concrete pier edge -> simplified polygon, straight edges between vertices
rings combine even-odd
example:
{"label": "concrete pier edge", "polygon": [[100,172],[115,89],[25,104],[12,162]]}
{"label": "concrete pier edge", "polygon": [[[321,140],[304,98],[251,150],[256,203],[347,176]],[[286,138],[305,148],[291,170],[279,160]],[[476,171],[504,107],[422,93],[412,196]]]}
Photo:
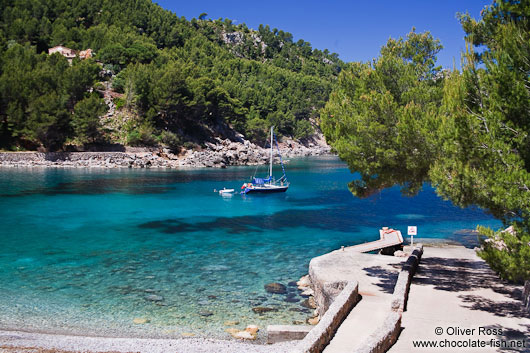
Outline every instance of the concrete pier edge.
{"label": "concrete pier edge", "polygon": [[413,248],[413,250],[411,254],[403,265],[394,288],[393,297],[390,309],[383,325],[378,328],[354,353],[384,353],[396,342],[401,330],[401,313],[405,310],[412,279],[419,265],[423,251],[423,245],[419,244]]}
{"label": "concrete pier edge", "polygon": [[319,322],[296,346],[290,353],[298,353],[307,352],[312,353],[321,352],[328,343],[331,340],[337,329],[347,316],[358,301],[358,281],[351,281],[346,285],[335,299],[326,312],[322,317]]}
{"label": "concrete pier edge", "polygon": [[[419,264],[423,251],[423,245],[419,244],[413,247],[412,252],[402,266],[392,296],[392,301],[384,322],[362,345],[352,352],[359,353],[379,353],[386,352],[396,341],[401,330],[401,313],[405,310],[411,282]],[[359,300],[359,286],[357,281],[351,281],[347,283],[339,281],[335,283],[336,289],[343,288],[331,304],[324,300],[320,300],[326,310],[318,324],[294,348],[290,353],[312,353],[321,352],[330,342],[338,328]]]}

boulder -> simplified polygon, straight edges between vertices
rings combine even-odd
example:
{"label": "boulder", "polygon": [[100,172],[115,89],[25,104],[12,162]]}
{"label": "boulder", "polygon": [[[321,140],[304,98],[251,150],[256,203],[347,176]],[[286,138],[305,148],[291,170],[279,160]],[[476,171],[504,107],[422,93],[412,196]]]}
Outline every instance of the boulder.
{"label": "boulder", "polygon": [[311,285],[311,281],[309,275],[304,275],[306,276],[301,277],[299,281],[295,284],[297,284],[299,289],[305,289],[305,288],[310,286]]}
{"label": "boulder", "polygon": [[320,319],[318,316],[316,317],[312,317],[307,319],[307,323],[311,325],[317,325]]}
{"label": "boulder", "polygon": [[258,330],[259,332],[259,327],[256,325],[248,325],[245,330],[246,331],[252,334],[253,335],[257,334]]}
{"label": "boulder", "polygon": [[313,289],[309,288],[310,287],[306,287],[306,289],[302,291],[301,295],[306,297],[314,295],[314,293]]}
{"label": "boulder", "polygon": [[397,257],[407,257],[408,255],[408,254],[401,250],[398,250],[394,252],[393,255]]}
{"label": "boulder", "polygon": [[256,335],[251,334],[250,332],[244,331],[240,331],[232,335],[234,338],[250,340],[254,340],[256,339]]}

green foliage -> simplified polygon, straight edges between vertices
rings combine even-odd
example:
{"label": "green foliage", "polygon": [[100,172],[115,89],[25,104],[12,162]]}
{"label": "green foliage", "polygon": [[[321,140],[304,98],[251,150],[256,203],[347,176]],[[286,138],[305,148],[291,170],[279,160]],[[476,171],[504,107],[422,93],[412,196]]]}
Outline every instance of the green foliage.
{"label": "green foliage", "polygon": [[413,31],[405,39],[391,40],[381,49],[381,56],[371,64],[353,63],[341,73],[337,86],[321,114],[322,128],[327,140],[343,160],[347,161],[350,169],[361,173],[361,179],[350,182],[350,188],[357,196],[366,196],[382,188],[397,184],[401,184],[403,193],[410,194],[417,192],[427,178],[431,160],[436,151],[436,147],[433,143],[433,133],[438,123],[433,117],[441,103],[443,81],[435,79],[441,69],[434,67],[436,53],[443,47],[428,33],[418,34]]}
{"label": "green foliage", "polygon": [[76,61],[71,67],[65,58],[59,55],[53,55],[37,54],[34,47],[14,44],[2,54],[2,69],[0,77],[0,114],[3,118],[1,122],[2,144],[7,147],[17,144],[37,146],[41,145],[51,150],[60,149],[65,140],[73,134],[70,125],[71,116],[70,109],[85,95],[86,91],[94,82],[97,65],[90,62],[81,63]]}
{"label": "green foliage", "polygon": [[530,235],[528,232],[528,226],[524,227],[516,225],[513,232],[505,231],[499,231],[495,232],[489,228],[479,227],[479,232],[487,237],[487,240],[482,242],[482,246],[478,254],[490,264],[491,268],[507,279],[516,282],[522,282],[526,279],[530,279]]}
{"label": "green foliage", "polygon": [[[515,226],[515,233],[482,230],[495,241],[486,244],[481,254],[503,277],[513,280],[530,279],[529,249],[530,227],[530,146],[529,142],[530,114],[528,107],[530,100],[530,87],[528,79],[530,72],[530,8],[527,2],[500,1],[484,10],[482,19],[478,22],[465,15],[460,17],[469,39],[474,45],[487,45],[480,55],[475,54],[471,46],[465,55],[462,74],[455,72],[446,83],[443,108],[440,115],[441,124],[440,133],[441,156],[436,160],[431,171],[431,178],[441,195],[462,206],[473,204],[486,208],[507,225]],[[496,245],[500,241],[502,245],[500,250]]]}
{"label": "green foliage", "polygon": [[269,125],[265,120],[258,117],[255,117],[248,121],[247,126],[247,132],[250,138],[255,141],[261,145],[265,144],[269,135],[268,134]]}
{"label": "green foliage", "polygon": [[297,120],[294,136],[297,139],[303,139],[308,137],[314,134],[314,130],[311,124],[308,120],[299,120],[298,122]]}
{"label": "green foliage", "polygon": [[117,97],[113,99],[113,103],[115,104],[117,110],[121,109],[126,103],[125,99]]}
{"label": "green foliage", "polygon": [[107,110],[107,106],[103,100],[96,95],[92,95],[80,101],[74,106],[74,114],[72,122],[72,125],[77,136],[81,141],[92,142],[96,142],[101,136],[101,127],[100,118]]}
{"label": "green foliage", "polygon": [[[258,136],[255,124],[247,125],[256,116],[267,125],[277,125],[280,134],[304,136],[310,131],[307,124],[302,122],[317,117],[319,109],[323,107],[343,65],[336,54],[314,49],[304,40],[294,43],[292,34],[263,25],[255,32],[243,24],[236,25],[228,19],[208,20],[206,12],[189,22],[147,0],[78,1],[74,4],[68,4],[61,0],[48,1],[36,0],[29,2],[9,0],[3,2],[0,17],[0,55],[20,44],[33,57],[53,46],[61,44],[77,50],[92,48],[105,68],[117,75],[113,80],[113,89],[125,95],[125,107],[138,113],[143,120],[152,121],[157,134],[166,129],[191,137],[206,126],[213,127],[226,125],[250,136]],[[57,79],[52,78],[63,109],[72,112],[76,103],[84,99],[97,77],[100,67],[91,60],[74,60],[71,67],[59,54],[49,57],[56,62]],[[16,90],[1,97],[3,103],[0,115],[9,117],[1,129],[4,145],[18,144],[25,139],[37,140],[36,134],[23,123],[29,119],[23,90]],[[47,83],[33,77],[36,64],[25,64],[19,67],[17,79],[46,87]],[[0,61],[0,72],[8,72],[14,61],[10,56],[6,61]],[[68,138],[76,131],[64,132]],[[28,78],[21,75],[24,69]]]}
{"label": "green foliage", "polygon": [[155,130],[152,125],[146,122],[142,122],[139,126],[133,128],[128,132],[127,137],[127,144],[131,146],[151,146],[156,145],[157,141],[155,135]]}
{"label": "green foliage", "polygon": [[173,132],[164,130],[160,135],[160,142],[166,146],[173,152],[177,153],[179,150],[182,144],[182,142],[178,136],[174,133]]}
{"label": "green foliage", "polygon": [[322,115],[322,127],[327,139],[352,170],[360,172],[362,178],[350,184],[353,193],[362,196],[395,184],[403,185],[406,193],[416,192],[424,181],[431,181],[440,195],[463,207],[474,204],[487,209],[507,226],[512,225],[516,232],[503,232],[480,228],[481,232],[489,237],[480,254],[502,277],[515,281],[530,279],[530,111],[527,106],[530,101],[530,9],[527,2],[506,1],[496,2],[485,10],[479,22],[464,14],[461,19],[469,41],[475,45],[485,45],[480,55],[476,55],[471,45],[465,53],[462,72],[452,72],[446,77],[434,66],[438,44],[428,35],[409,34],[407,40],[389,41],[373,64],[353,64],[340,75],[338,85]]}

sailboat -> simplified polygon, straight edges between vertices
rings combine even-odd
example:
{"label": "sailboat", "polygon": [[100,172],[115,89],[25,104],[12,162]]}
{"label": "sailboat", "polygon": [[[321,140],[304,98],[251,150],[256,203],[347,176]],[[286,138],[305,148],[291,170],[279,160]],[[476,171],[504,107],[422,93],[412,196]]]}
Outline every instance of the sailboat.
{"label": "sailboat", "polygon": [[277,180],[273,177],[272,173],[273,165],[273,158],[274,154],[273,150],[274,136],[273,130],[274,126],[271,127],[270,145],[270,157],[269,176],[266,178],[259,178],[253,177],[252,182],[243,184],[241,188],[241,194],[258,193],[269,193],[286,192],[290,184],[287,180],[283,163],[279,149],[277,143],[276,144],[280,158],[283,173],[282,177]]}

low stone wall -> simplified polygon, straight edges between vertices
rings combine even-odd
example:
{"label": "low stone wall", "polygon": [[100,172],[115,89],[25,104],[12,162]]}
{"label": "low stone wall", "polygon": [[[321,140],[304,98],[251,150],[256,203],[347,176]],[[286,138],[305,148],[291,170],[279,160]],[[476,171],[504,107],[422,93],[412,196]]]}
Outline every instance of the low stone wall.
{"label": "low stone wall", "polygon": [[406,306],[411,282],[414,275],[419,265],[420,260],[423,253],[423,245],[419,244],[413,249],[412,253],[404,264],[398,276],[396,284],[394,288],[392,301],[391,306],[392,311],[398,312],[402,312],[406,310]]}
{"label": "low stone wall", "polygon": [[362,346],[352,352],[353,353],[384,353],[395,343],[399,335],[401,328],[401,313],[391,311],[387,316],[382,326],[376,330],[373,334],[369,336]]}
{"label": "low stone wall", "polygon": [[352,281],[347,284],[329,307],[325,314],[321,318],[318,324],[307,334],[303,340],[299,342],[291,352],[294,353],[312,353],[321,352],[330,341],[338,328],[358,301],[359,297],[358,292],[358,282]]}

